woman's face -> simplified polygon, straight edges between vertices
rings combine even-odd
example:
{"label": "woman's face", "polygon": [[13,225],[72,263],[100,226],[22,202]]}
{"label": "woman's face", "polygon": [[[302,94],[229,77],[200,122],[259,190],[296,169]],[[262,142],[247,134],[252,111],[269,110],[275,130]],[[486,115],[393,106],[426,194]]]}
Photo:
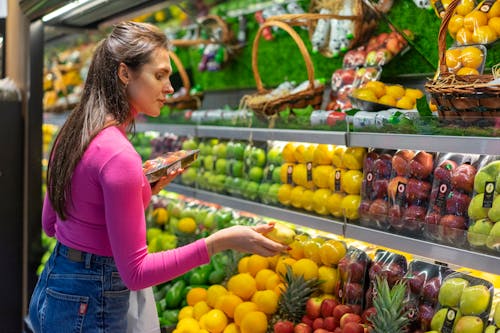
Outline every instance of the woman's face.
{"label": "woman's face", "polygon": [[170,59],[167,49],[159,48],[152,53],[150,62],[144,64],[140,70],[136,72],[132,72],[127,88],[127,93],[130,105],[137,112],[143,113],[148,116],[155,117],[159,116],[161,107],[165,104],[167,94],[173,94],[173,89],[170,80],[170,76],[172,72],[172,68],[170,63]]}

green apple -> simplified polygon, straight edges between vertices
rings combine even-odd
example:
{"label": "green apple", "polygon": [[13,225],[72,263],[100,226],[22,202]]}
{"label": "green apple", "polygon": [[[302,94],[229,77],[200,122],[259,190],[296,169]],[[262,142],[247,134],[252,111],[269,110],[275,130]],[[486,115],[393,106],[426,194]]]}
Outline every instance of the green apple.
{"label": "green apple", "polygon": [[226,146],[226,158],[230,159],[234,158],[234,149],[235,145],[233,141],[229,141]]}
{"label": "green apple", "polygon": [[496,222],[498,223],[495,223],[490,231],[489,235],[486,242],[486,246],[491,249],[498,251],[500,251],[500,222]]}
{"label": "green apple", "polygon": [[453,332],[456,333],[481,333],[483,332],[484,324],[482,320],[478,317],[474,316],[463,316],[457,322]]}
{"label": "green apple", "polygon": [[282,164],[282,158],[281,149],[277,147],[272,147],[267,153],[267,162],[270,164],[278,165]]}
{"label": "green apple", "polygon": [[471,219],[476,220],[483,219],[488,217],[488,212],[490,208],[483,208],[484,194],[485,193],[480,193],[476,195],[475,195],[470,202],[468,209],[468,214]]}
{"label": "green apple", "polygon": [[[488,212],[488,216],[492,222],[495,222],[500,221],[500,195],[496,195],[494,198],[492,205],[492,206]],[[497,188],[499,187],[498,185]]]}
{"label": "green apple", "polygon": [[186,139],[182,144],[182,149],[185,150],[193,150],[197,149],[198,145],[197,141],[194,139]]}
{"label": "green apple", "polygon": [[281,185],[280,183],[275,183],[271,185],[269,189],[269,193],[268,196],[270,203],[274,204],[278,203],[278,192]]}
{"label": "green apple", "polygon": [[474,184],[474,190],[478,193],[484,193],[485,189],[485,183],[488,182],[496,181],[496,191],[500,194],[500,185],[498,181],[500,178],[500,160],[490,163],[479,170],[475,177]]}
{"label": "green apple", "polygon": [[233,155],[234,159],[239,160],[243,160],[244,158],[245,146],[244,144],[240,142],[235,142],[237,143],[234,143],[233,151]]}
{"label": "green apple", "polygon": [[252,166],[248,173],[248,178],[252,181],[259,183],[262,181],[263,174],[263,170],[262,168],[257,166]]}
{"label": "green apple", "polygon": [[222,192],[224,191],[226,176],[225,174],[218,174],[214,176],[213,183],[214,188],[216,192]]}
{"label": "green apple", "polygon": [[197,168],[190,167],[182,173],[181,178],[182,183],[186,185],[193,185],[195,182],[197,174]]}
{"label": "green apple", "polygon": [[495,307],[493,318],[493,320],[497,327],[500,328],[500,302],[498,302]]}
{"label": "green apple", "polygon": [[497,327],[493,325],[489,325],[485,330],[485,332],[483,333],[496,333],[497,328],[495,328]]}
{"label": "green apple", "polygon": [[266,204],[269,203],[268,195],[271,184],[269,183],[262,183],[259,185],[258,192],[258,197],[260,198],[261,202],[266,203]]}
{"label": "green apple", "polygon": [[251,152],[250,155],[250,165],[254,166],[263,167],[265,166],[266,162],[266,154],[264,150],[264,149],[254,147]]}
{"label": "green apple", "polygon": [[473,246],[486,246],[487,238],[494,224],[487,218],[484,219],[477,220],[470,225],[467,234],[467,238],[469,243]]}
{"label": "green apple", "polygon": [[272,169],[272,174],[271,178],[274,183],[280,183],[281,179],[281,168],[278,166],[274,166],[273,171]]}
{"label": "green apple", "polygon": [[464,287],[460,300],[460,310],[463,315],[479,315],[487,310],[490,303],[490,291],[486,286],[482,285],[476,285],[472,286]]}
{"label": "green apple", "polygon": [[216,160],[215,165],[215,173],[218,174],[226,174],[226,170],[227,160],[223,158],[220,158]]}
{"label": "green apple", "polygon": [[215,145],[214,145],[212,149],[212,153],[218,158],[226,158],[227,154],[227,147],[226,143],[219,143]]}
{"label": "green apple", "polygon": [[468,281],[462,278],[451,278],[445,280],[442,285],[439,291],[438,300],[441,305],[445,307],[458,307],[462,292],[466,286],[470,285]]}
{"label": "green apple", "polygon": [[162,233],[162,230],[158,228],[153,227],[148,229],[147,230],[146,235],[147,243],[149,244],[155,238],[160,234]]}
{"label": "green apple", "polygon": [[203,157],[203,166],[206,171],[213,171],[214,169],[214,163],[215,159],[214,156],[210,155]]}
{"label": "green apple", "polygon": [[241,177],[243,176],[244,164],[242,161],[238,160],[232,160],[229,167],[230,169],[231,170],[227,173],[230,174],[234,177]]}
{"label": "green apple", "polygon": [[259,183],[258,183],[254,181],[249,181],[247,184],[247,186],[245,188],[244,196],[249,199],[252,200],[256,200],[258,195],[258,193]]}
{"label": "green apple", "polygon": [[[447,316],[450,321],[453,320],[453,328],[455,327],[458,321],[461,317],[461,313],[458,309],[457,311],[454,318],[453,319],[454,311],[448,308],[442,308],[437,312],[435,313],[431,321],[430,325],[432,330],[435,331],[441,332],[444,323]],[[448,314],[449,310],[451,312]]]}

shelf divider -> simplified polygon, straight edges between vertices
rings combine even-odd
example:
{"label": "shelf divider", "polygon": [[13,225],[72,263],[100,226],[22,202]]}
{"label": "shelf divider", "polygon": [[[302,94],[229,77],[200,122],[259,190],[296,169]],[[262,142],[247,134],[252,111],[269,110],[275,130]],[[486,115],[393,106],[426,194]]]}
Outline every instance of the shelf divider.
{"label": "shelf divider", "polygon": [[[500,276],[500,257],[488,254],[461,249],[379,230],[348,223],[345,229],[345,237],[367,242],[372,244],[400,250],[419,256],[428,258],[428,259],[492,273]],[[302,212],[267,205],[255,202],[176,184],[169,184],[167,190],[188,196],[240,210],[293,223],[299,225],[320,230],[338,235],[343,235],[343,222],[329,218],[317,216]]]}

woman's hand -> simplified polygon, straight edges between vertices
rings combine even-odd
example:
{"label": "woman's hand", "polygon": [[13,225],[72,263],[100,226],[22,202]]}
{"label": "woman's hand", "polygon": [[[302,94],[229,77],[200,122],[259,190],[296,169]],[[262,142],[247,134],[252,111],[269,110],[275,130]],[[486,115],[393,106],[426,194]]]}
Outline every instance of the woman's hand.
{"label": "woman's hand", "polygon": [[152,185],[152,194],[155,195],[157,194],[165,187],[176,177],[184,171],[185,170],[181,168],[174,171],[172,172],[166,176],[161,177],[158,181],[153,184]]}
{"label": "woman's hand", "polygon": [[263,225],[251,226],[235,226],[220,230],[211,235],[206,238],[206,242],[209,253],[210,256],[218,252],[228,249],[236,250],[241,252],[258,254],[264,256],[273,256],[287,250],[288,246],[271,240],[262,235],[269,232],[274,228],[273,224],[261,224]]}

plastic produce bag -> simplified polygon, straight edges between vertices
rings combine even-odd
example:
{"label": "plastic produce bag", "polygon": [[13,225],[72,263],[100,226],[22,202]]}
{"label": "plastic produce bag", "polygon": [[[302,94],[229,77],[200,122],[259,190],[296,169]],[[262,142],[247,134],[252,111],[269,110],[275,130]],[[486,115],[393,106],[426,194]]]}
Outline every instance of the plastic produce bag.
{"label": "plastic produce bag", "polygon": [[160,333],[159,320],[155,301],[152,288],[148,288],[136,291],[130,291],[129,308],[127,315],[127,321],[128,325],[127,329],[127,333]]}

